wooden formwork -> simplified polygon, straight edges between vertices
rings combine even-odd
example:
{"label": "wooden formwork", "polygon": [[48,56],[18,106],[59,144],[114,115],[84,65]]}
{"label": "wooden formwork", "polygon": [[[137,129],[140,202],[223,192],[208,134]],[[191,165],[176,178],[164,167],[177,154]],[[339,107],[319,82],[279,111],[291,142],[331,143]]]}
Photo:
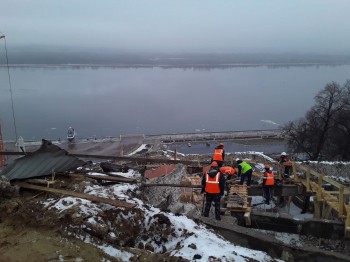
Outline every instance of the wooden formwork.
{"label": "wooden formwork", "polygon": [[[345,238],[350,238],[350,204],[345,202],[346,196],[350,195],[350,188],[345,186],[334,180],[321,174],[314,170],[309,166],[304,166],[293,162],[293,177],[294,183],[301,183],[305,188],[307,192],[311,192],[314,196],[314,217],[324,219],[330,219],[331,214],[336,214],[335,215],[339,220],[344,222],[345,226]],[[333,185],[334,191],[328,191],[323,188],[325,183]],[[305,177],[301,177],[297,171],[302,171],[302,173],[305,173]]]}
{"label": "wooden formwork", "polygon": [[224,199],[226,208],[225,207],[225,211],[233,212],[237,212],[244,213],[244,217],[246,225],[250,225],[251,223],[250,215],[251,209],[251,199],[248,194],[248,189],[247,185],[245,185],[231,184],[229,189],[228,194]]}

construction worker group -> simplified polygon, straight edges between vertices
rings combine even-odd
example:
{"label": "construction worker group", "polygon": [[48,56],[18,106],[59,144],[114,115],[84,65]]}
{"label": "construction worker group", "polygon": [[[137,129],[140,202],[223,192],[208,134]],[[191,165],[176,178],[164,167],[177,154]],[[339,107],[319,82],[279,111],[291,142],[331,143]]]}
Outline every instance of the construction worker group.
{"label": "construction worker group", "polygon": [[[209,170],[203,174],[202,183],[202,189],[201,193],[205,193],[205,204],[203,207],[203,216],[208,217],[213,202],[214,204],[216,220],[221,220],[220,209],[220,202],[222,197],[225,193],[225,190],[228,194],[229,189],[227,181],[229,180],[237,173],[238,178],[240,178],[239,183],[242,186],[245,182],[248,187],[251,185],[253,170],[252,166],[245,161],[239,158],[237,158],[233,166],[223,166],[225,158],[224,144],[220,143],[214,150],[214,153],[211,160],[211,164]],[[275,176],[270,165],[266,164],[264,167],[264,172],[262,178],[262,184],[264,200],[264,204],[270,205],[271,197],[271,189],[275,184]],[[284,167],[283,172],[283,178],[287,178],[290,177],[291,163],[286,153],[282,151],[279,163]]]}

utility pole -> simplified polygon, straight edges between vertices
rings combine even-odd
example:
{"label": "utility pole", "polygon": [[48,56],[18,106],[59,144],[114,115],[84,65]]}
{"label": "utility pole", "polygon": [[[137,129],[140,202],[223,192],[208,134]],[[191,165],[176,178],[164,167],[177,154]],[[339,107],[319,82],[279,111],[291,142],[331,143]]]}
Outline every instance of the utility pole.
{"label": "utility pole", "polygon": [[9,67],[8,55],[7,48],[6,40],[5,35],[0,32],[0,39],[4,39],[5,43],[5,48],[6,58],[7,68],[8,76],[9,88],[11,96],[11,97],[12,115],[13,119],[15,135],[16,139],[15,141],[17,141],[18,138],[17,133],[17,129],[15,117],[14,106],[12,90],[11,79]]}
{"label": "utility pole", "polygon": [[[4,150],[3,142],[2,138],[1,123],[0,126],[0,152],[3,152]],[[5,156],[3,155],[1,155],[0,158],[0,167],[2,167],[6,164],[5,160]],[[4,35],[0,35],[0,39],[1,39],[6,37]]]}
{"label": "utility pole", "polygon": [[[1,127],[1,123],[0,125],[0,152],[4,152],[5,151],[3,143],[2,134]],[[6,165],[5,155],[0,155],[0,167],[2,167]]]}

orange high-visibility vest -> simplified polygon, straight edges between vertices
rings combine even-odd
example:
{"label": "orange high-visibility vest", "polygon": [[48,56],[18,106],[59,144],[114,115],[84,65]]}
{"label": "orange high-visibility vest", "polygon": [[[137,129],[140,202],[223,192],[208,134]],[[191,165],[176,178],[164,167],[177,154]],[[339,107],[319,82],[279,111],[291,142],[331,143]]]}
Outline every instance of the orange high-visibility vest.
{"label": "orange high-visibility vest", "polygon": [[231,175],[233,176],[236,172],[237,171],[233,168],[229,166],[224,166],[220,168],[220,172],[224,174]]}
{"label": "orange high-visibility vest", "polygon": [[264,179],[266,179],[265,186],[275,185],[274,184],[274,174],[271,170],[271,172],[265,172],[264,175]]}
{"label": "orange high-visibility vest", "polygon": [[213,161],[223,161],[223,154],[224,150],[222,149],[215,149],[213,157]]}
{"label": "orange high-visibility vest", "polygon": [[205,190],[208,194],[209,193],[215,194],[220,193],[220,188],[219,184],[220,178],[220,172],[218,172],[215,177],[211,178],[208,174],[207,172],[206,175],[206,185]]}

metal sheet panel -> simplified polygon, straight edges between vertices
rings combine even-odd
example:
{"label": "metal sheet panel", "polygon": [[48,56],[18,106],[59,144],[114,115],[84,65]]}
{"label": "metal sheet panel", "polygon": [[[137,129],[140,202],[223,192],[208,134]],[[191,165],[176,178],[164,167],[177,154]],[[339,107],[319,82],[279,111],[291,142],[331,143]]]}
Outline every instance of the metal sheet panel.
{"label": "metal sheet panel", "polygon": [[17,180],[35,177],[45,176],[50,174],[54,171],[55,172],[63,172],[75,170],[76,168],[84,165],[86,163],[84,161],[80,160],[76,157],[68,155],[68,152],[46,140],[42,140],[42,144],[40,148],[36,151],[23,157],[16,160],[11,164],[4,169],[0,174],[5,176],[10,180]]}

